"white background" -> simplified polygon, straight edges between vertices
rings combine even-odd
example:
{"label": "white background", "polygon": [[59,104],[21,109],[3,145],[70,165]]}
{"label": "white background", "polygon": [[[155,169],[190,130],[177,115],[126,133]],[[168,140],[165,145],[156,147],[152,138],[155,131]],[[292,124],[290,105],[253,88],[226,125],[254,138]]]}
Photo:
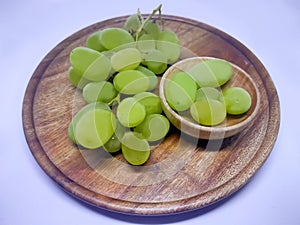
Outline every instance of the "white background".
{"label": "white background", "polygon": [[[253,0],[249,1],[233,0],[222,1],[218,0],[164,0],[148,0],[140,1],[134,0],[78,1],[72,0],[30,0],[26,1],[0,0],[0,74],[1,78],[0,93],[1,103],[0,120],[0,225],[17,225],[26,224],[30,225],[99,224],[188,224],[259,225],[300,225],[300,182],[299,109],[300,61],[300,0],[277,0],[269,1]],[[159,3],[163,3],[163,13],[186,17],[200,21],[220,29],[237,39],[249,48],[261,61],[270,73],[278,92],[281,105],[281,123],[278,138],[271,154],[266,162],[246,186],[226,201],[209,210],[202,210],[182,215],[150,218],[129,216],[98,210],[88,207],[64,192],[46,175],[36,162],[31,154],[24,137],[21,114],[23,97],[28,82],[34,70],[45,55],[61,41],[75,32],[91,24],[113,17],[135,13],[138,7],[144,13],[150,13]]]}

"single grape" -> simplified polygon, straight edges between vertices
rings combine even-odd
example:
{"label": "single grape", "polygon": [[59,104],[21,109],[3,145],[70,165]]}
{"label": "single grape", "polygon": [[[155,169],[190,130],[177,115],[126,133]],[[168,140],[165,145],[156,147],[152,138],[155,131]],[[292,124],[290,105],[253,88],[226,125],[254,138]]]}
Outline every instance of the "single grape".
{"label": "single grape", "polygon": [[96,109],[88,111],[81,116],[75,126],[74,129],[75,138],[77,143],[85,148],[90,149],[94,149],[98,148],[102,146],[107,142],[108,142],[114,133],[115,128],[116,124],[116,119],[112,111],[101,109],[96,108]]}
{"label": "single grape", "polygon": [[143,164],[149,159],[150,155],[150,147],[148,142],[144,139],[139,138],[138,135],[137,135],[132,132],[127,132],[124,136],[121,142],[122,142],[122,153],[124,157],[127,162],[133,165],[141,165]]}
{"label": "single grape", "polygon": [[68,73],[69,77],[68,75],[69,80],[71,83],[73,85],[80,89],[83,89],[84,86],[90,82],[90,81],[82,77],[82,74],[71,66],[69,69]]}
{"label": "single grape", "polygon": [[115,89],[113,84],[111,82],[105,81],[101,81],[99,82],[92,82],[88,84],[84,87],[82,92],[83,96],[84,99],[89,103],[98,101],[99,102],[103,102],[108,103],[113,99],[115,98],[118,93]]}
{"label": "single grape", "polygon": [[153,50],[148,52],[144,54],[144,64],[152,71],[156,74],[162,74],[167,68],[167,63],[168,59],[167,58],[161,51],[155,49]]}
{"label": "single grape", "polygon": [[156,47],[156,43],[153,36],[150,34],[144,34],[140,36],[137,42],[137,48],[142,52],[148,52],[155,49]]}
{"label": "single grape", "polygon": [[219,99],[222,97],[222,93],[216,88],[210,87],[201,87],[203,88],[199,88],[196,93],[196,101],[204,98],[207,99],[221,100]]}
{"label": "single grape", "polygon": [[106,50],[102,44],[101,41],[100,37],[101,35],[101,31],[98,31],[94,33],[89,36],[86,41],[86,47],[90,48],[97,51],[101,52]]}
{"label": "single grape", "polygon": [[193,119],[201,125],[212,126],[222,123],[225,120],[226,116],[226,107],[224,103],[217,100],[211,99],[201,99],[192,104],[190,108],[190,113]]}
{"label": "single grape", "polygon": [[81,73],[83,78],[93,81],[101,81],[106,79],[110,73],[111,71],[111,66],[110,62],[106,56],[105,56],[101,53],[92,49],[85,47],[77,47],[71,51],[70,56],[70,61],[73,67],[74,68]]}
{"label": "single grape", "polygon": [[134,34],[135,34],[138,29],[141,25],[141,22],[138,15],[137,14],[133,14],[129,16],[126,20],[124,24],[124,29],[128,31],[129,33]]}
{"label": "single grape", "polygon": [[130,97],[123,99],[120,103],[117,108],[117,117],[119,121],[123,126],[128,127],[134,127],[141,123],[144,119],[146,115],[146,111],[144,106],[138,102],[135,98],[131,97]]}
{"label": "single grape", "polygon": [[105,143],[103,147],[104,147],[104,148],[107,152],[112,153],[118,152],[121,148],[121,143],[117,136],[116,135],[115,133],[110,139],[109,141]]}
{"label": "single grape", "polygon": [[160,29],[157,23],[149,21],[147,22],[146,23],[143,29],[146,33],[152,35],[153,38],[156,39],[160,33]]}
{"label": "single grape", "polygon": [[137,132],[141,133],[144,138],[151,142],[157,141],[163,139],[167,134],[169,130],[170,126],[169,120],[164,116],[160,114],[151,114],[146,117],[144,121],[135,128],[134,131]]}
{"label": "single grape", "polygon": [[161,100],[159,96],[153,93],[149,92],[142,92],[133,96],[140,104],[144,105],[146,112],[146,114],[158,114],[162,113]]}
{"label": "single grape", "polygon": [[111,64],[113,69],[118,72],[126,70],[132,70],[138,67],[142,60],[142,57],[140,51],[135,48],[125,48],[115,53],[111,58]]}
{"label": "single grape", "polygon": [[97,102],[95,103],[91,103],[86,105],[79,110],[73,117],[70,123],[69,122],[68,131],[68,135],[72,142],[76,144],[77,143],[74,132],[74,129],[77,123],[81,117],[83,115],[88,111],[93,110],[97,108],[98,109],[102,109],[110,111],[111,110],[109,106],[105,103],[101,102]]}
{"label": "single grape", "polygon": [[161,32],[160,32],[156,40],[156,48],[164,54],[167,58],[169,64],[171,64],[175,62],[179,59],[180,55],[181,48],[179,42],[179,40],[177,36],[173,31],[169,30],[165,30]]}
{"label": "single grape", "polygon": [[232,75],[232,71],[231,64],[228,62],[224,60],[218,59],[210,59],[199,63],[187,71],[195,80],[200,87],[219,87],[224,84],[230,79]]}
{"label": "single grape", "polygon": [[158,83],[158,79],[155,73],[150,70],[147,68],[143,66],[139,66],[135,69],[141,72],[146,76],[149,78],[149,86],[147,90],[148,91],[152,90],[156,88]]}
{"label": "single grape", "polygon": [[179,72],[177,73],[171,77],[171,79],[167,81],[165,88],[165,93],[166,99],[171,108],[172,108],[177,111],[183,111],[188,109],[194,101],[196,97],[197,86],[195,82],[189,75],[184,72]]}
{"label": "single grape", "polygon": [[129,32],[124,29],[120,28],[106,28],[101,31],[101,42],[103,46],[107,49],[111,50],[114,49],[119,46],[132,42],[134,42],[134,38],[133,37]]}
{"label": "single grape", "polygon": [[122,71],[120,72],[114,77],[113,82],[114,85],[116,90],[121,93],[130,95],[131,94],[136,94],[140,92],[146,91],[149,89],[149,85],[150,81],[149,82],[149,77],[145,76],[142,72],[135,70],[125,70],[127,71]]}
{"label": "single grape", "polygon": [[244,88],[238,87],[232,87],[225,89],[223,92],[224,101],[226,105],[226,110],[228,114],[237,115],[242,114],[246,112],[250,109],[252,102],[251,96],[250,95]]}

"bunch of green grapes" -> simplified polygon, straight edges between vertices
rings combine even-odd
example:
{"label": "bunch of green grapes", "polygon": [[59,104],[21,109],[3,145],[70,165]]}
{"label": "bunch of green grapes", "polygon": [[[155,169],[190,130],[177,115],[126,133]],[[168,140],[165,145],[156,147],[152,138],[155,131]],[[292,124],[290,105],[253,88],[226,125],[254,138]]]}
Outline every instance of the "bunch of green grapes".
{"label": "bunch of green grapes", "polygon": [[221,86],[228,82],[232,76],[232,69],[231,64],[227,61],[219,59],[209,59],[198,64],[184,72],[179,72],[172,76],[170,80],[167,82],[165,90],[166,99],[171,108],[178,112],[188,111],[194,121],[202,125],[211,126],[218,125],[225,121],[227,114],[236,115],[240,115],[248,111],[251,106],[251,96],[246,90],[240,87],[230,87],[222,90]]}
{"label": "bunch of green grapes", "polygon": [[[74,48],[70,54],[69,80],[73,85],[82,90],[82,96],[87,103],[71,120],[68,131],[69,137],[74,143],[87,149],[94,149],[103,148],[109,153],[121,152],[126,160],[133,165],[142,165],[148,160],[152,143],[163,139],[168,133],[170,126],[169,120],[162,114],[161,99],[154,91],[158,84],[158,75],[162,74],[168,66],[178,60],[180,53],[179,39],[172,30],[162,30],[156,22],[150,19],[154,12],[144,20],[139,13],[128,16],[123,28],[112,27],[103,29],[94,33],[87,37],[86,45]],[[156,10],[160,11],[160,7]]]}

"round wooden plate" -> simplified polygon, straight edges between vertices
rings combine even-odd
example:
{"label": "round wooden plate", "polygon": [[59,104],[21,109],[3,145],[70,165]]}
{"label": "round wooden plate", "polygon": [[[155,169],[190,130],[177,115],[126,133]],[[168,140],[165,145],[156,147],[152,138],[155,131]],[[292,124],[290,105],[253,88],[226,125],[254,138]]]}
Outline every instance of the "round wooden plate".
{"label": "round wooden plate", "polygon": [[164,15],[164,27],[177,33],[183,47],[196,55],[223,58],[237,65],[249,73],[259,87],[261,99],[261,104],[259,112],[253,126],[232,137],[222,140],[208,141],[192,138],[173,128],[165,140],[152,147],[151,159],[143,166],[134,167],[127,164],[120,154],[112,156],[101,150],[80,150],[70,142],[67,133],[68,125],[73,115],[84,103],[80,94],[68,81],[69,53],[73,48],[84,45],[87,37],[95,31],[108,27],[122,27],[127,16],[118,17],[94,24],[77,32],[61,42],[44,58],[35,71],[29,82],[24,98],[22,115],[25,135],[30,149],[37,162],[45,172],[67,192],[81,200],[97,207],[128,214],[151,215],[173,214],[201,208],[214,203],[230,195],[242,187],[252,177],[265,161],[272,150],[279,130],[280,116],[279,101],[276,89],[267,71],[257,57],[241,43],[227,34],[211,26],[190,19],[168,15]]}

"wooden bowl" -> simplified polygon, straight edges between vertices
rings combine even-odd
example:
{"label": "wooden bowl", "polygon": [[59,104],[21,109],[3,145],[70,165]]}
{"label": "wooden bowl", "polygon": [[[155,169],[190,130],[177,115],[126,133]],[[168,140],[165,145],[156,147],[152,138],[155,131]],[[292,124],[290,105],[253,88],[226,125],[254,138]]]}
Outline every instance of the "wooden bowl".
{"label": "wooden bowl", "polygon": [[213,57],[191,57],[180,61],[171,66],[164,74],[162,77],[159,88],[159,94],[162,100],[162,107],[167,117],[174,126],[183,132],[194,137],[205,139],[223,139],[234,135],[251,126],[258,113],[260,104],[260,95],[256,84],[249,74],[233,63],[230,63],[232,67],[232,78],[220,88],[223,89],[230,87],[241,87],[248,91],[252,100],[251,108],[245,113],[237,116],[227,115],[225,121],[219,125],[215,126],[208,126],[200,125],[189,116],[187,112],[180,113],[173,110],[167,102],[165,95],[165,86],[173,75],[181,71],[186,71],[201,62],[212,59],[217,59]]}

